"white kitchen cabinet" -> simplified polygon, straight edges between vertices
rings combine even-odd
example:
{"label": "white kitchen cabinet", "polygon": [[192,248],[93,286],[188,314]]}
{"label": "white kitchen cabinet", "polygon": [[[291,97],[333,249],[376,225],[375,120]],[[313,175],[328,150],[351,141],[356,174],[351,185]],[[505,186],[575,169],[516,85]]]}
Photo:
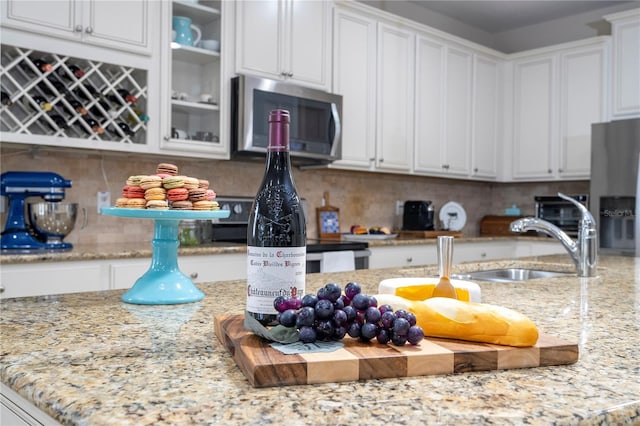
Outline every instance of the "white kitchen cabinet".
{"label": "white kitchen cabinet", "polygon": [[557,90],[555,86],[556,82],[553,77],[556,72],[557,62],[553,56],[543,56],[543,57],[519,60],[514,65],[514,85],[515,89],[514,98],[513,118],[514,122],[513,147],[513,178],[543,178],[550,179],[553,175],[551,160],[551,146],[554,142],[556,112],[552,101]]}
{"label": "white kitchen cabinet", "polygon": [[474,54],[473,103],[471,154],[471,177],[493,180],[497,178],[499,165],[497,156],[500,143],[500,96],[502,92],[500,80],[500,63],[495,59],[478,54]]}
{"label": "white kitchen cabinet", "polygon": [[[416,56],[415,143],[414,172],[453,177],[478,177],[495,179],[497,174],[496,151],[498,124],[498,64],[494,61],[477,55],[466,49],[456,47],[428,36],[419,34],[417,40]],[[473,160],[474,170],[469,169]]]}
{"label": "white kitchen cabinet", "polygon": [[376,31],[377,23],[375,19],[362,13],[352,11],[346,8],[336,7],[334,11],[333,92],[343,96],[342,116],[350,118],[342,123],[342,152],[341,159],[333,163],[332,167],[340,167],[369,170],[374,166],[376,151],[376,123],[375,119],[376,105],[376,54],[377,48]]}
{"label": "white kitchen cabinet", "polygon": [[[20,264],[3,264],[0,270],[0,298],[22,297],[130,288],[150,268],[151,258],[136,258],[134,259],[110,259],[90,261],[53,262]],[[178,256],[178,265],[181,271],[196,283],[243,279],[246,278],[246,253],[224,253],[223,254],[183,256]]]}
{"label": "white kitchen cabinet", "polygon": [[[503,259],[514,259],[519,257],[536,256],[567,253],[564,247],[556,240],[543,238],[538,241],[509,239],[486,241],[454,241],[453,264],[468,262]],[[437,251],[435,241],[423,244],[391,246],[379,246],[369,247],[371,254],[369,265],[371,269],[437,265]],[[572,262],[568,256],[568,262]]]}
{"label": "white kitchen cabinet", "polygon": [[409,172],[411,168],[411,157],[413,153],[413,129],[414,109],[413,105],[414,93],[414,52],[415,34],[398,25],[379,21],[378,28],[377,90],[376,169],[381,170],[399,172]]}
{"label": "white kitchen cabinet", "polygon": [[560,130],[560,138],[557,153],[558,157],[557,174],[559,178],[568,179],[586,179],[590,178],[591,152],[591,124],[606,121],[607,101],[606,93],[607,59],[608,48],[604,45],[597,45],[569,51],[560,55]]}
{"label": "white kitchen cabinet", "polygon": [[329,90],[331,86],[330,76],[331,70],[331,2],[308,0],[277,0],[255,1],[236,1],[236,41],[237,45],[236,64],[236,72],[257,75],[275,79],[282,79],[325,90]]}
{"label": "white kitchen cabinet", "polygon": [[3,264],[0,270],[0,298],[6,298],[35,296],[68,293],[105,290],[109,289],[106,265],[99,261],[73,261],[71,262],[60,262],[17,264]]}
{"label": "white kitchen cabinet", "polygon": [[130,0],[126,2],[98,0],[53,0],[39,1],[7,0],[2,2],[2,25],[49,36],[57,37],[105,47],[150,55],[152,51],[151,44],[153,23],[151,19],[153,15],[151,10],[159,4],[151,0]]}
{"label": "white kitchen cabinet", "polygon": [[335,17],[334,74],[334,92],[343,96],[343,116],[349,118],[343,122],[342,146],[342,159],[333,163],[331,167],[407,173],[411,171],[411,157],[413,153],[413,119],[414,33],[400,25],[342,7],[336,7]]}
{"label": "white kitchen cabinet", "polygon": [[512,178],[516,180],[533,180],[588,179],[590,175],[590,154],[591,124],[606,120],[606,87],[608,44],[607,38],[597,38],[532,53],[518,54],[513,63],[513,127]]}
{"label": "white kitchen cabinet", "polygon": [[640,117],[640,8],[609,15],[603,17],[612,24],[613,51],[612,84],[612,117],[616,119]]}
{"label": "white kitchen cabinet", "polygon": [[[227,254],[179,256],[178,265],[181,271],[192,279],[194,283],[210,282],[242,279],[246,278],[246,255],[242,253],[230,253]],[[122,259],[109,261],[109,288],[114,289],[123,289],[130,288],[150,267],[150,259]]]}
{"label": "white kitchen cabinet", "polygon": [[41,410],[32,403],[3,383],[0,383],[0,424],[8,426],[37,426],[44,425],[48,426],[61,425],[46,413]]}
{"label": "white kitchen cabinet", "polygon": [[[221,111],[220,105],[227,105],[228,93],[227,89],[228,83],[223,77],[220,45],[222,33],[223,8],[228,7],[223,1],[203,1],[197,2],[172,1],[163,3],[162,21],[164,28],[162,41],[161,92],[163,99],[161,104],[162,126],[162,138],[160,147],[163,152],[178,155],[201,155],[207,158],[229,159],[229,150],[227,128],[221,122],[228,116]],[[172,19],[177,16],[191,19],[192,24],[202,33],[201,41],[192,47],[173,42],[171,37]],[[203,40],[217,40],[219,44],[218,49],[206,48],[202,44]],[[193,36],[197,34],[194,29]]]}

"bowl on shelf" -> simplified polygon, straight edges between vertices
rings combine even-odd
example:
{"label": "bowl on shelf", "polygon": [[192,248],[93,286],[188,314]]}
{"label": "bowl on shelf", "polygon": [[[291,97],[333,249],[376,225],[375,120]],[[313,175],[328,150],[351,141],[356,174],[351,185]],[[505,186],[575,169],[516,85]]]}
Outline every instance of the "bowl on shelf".
{"label": "bowl on shelf", "polygon": [[210,39],[212,40],[201,40],[199,43],[199,47],[203,48],[204,49],[217,52],[220,48],[220,44],[219,40],[214,40]]}

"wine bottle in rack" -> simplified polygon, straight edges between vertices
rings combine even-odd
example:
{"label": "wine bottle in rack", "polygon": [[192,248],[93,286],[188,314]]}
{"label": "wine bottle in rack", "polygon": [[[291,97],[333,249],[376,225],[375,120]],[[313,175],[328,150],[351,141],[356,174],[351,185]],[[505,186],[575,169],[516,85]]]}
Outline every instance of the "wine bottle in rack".
{"label": "wine bottle in rack", "polygon": [[52,106],[44,97],[37,95],[34,96],[32,96],[32,100],[38,105],[40,109],[47,112],[51,110]]}
{"label": "wine bottle in rack", "polygon": [[[66,130],[68,127],[68,123],[67,121],[62,115],[58,114],[54,114],[50,115],[50,117],[54,122],[58,128],[62,130]],[[57,131],[57,128],[52,130]]]}
{"label": "wine bottle in rack", "polygon": [[66,98],[68,102],[74,109],[77,113],[83,116],[86,116],[88,112],[86,108],[76,99],[71,96],[67,96]]}
{"label": "wine bottle in rack", "polygon": [[123,133],[124,133],[129,136],[133,136],[135,132],[132,130],[128,124],[120,121],[115,124],[121,129]]}
{"label": "wine bottle in rack", "polygon": [[247,234],[247,313],[264,325],[276,324],[277,312],[272,303],[277,296],[295,296],[301,299],[305,292],[306,254],[306,225],[302,205],[292,178],[289,148],[289,127],[290,115],[288,111],[279,109],[270,112],[268,120],[269,124],[269,138],[265,174],[254,201],[250,215]]}
{"label": "wine bottle in rack", "polygon": [[[85,73],[82,69],[75,65],[72,64],[67,66],[67,67],[72,74],[78,79],[84,76],[86,74]],[[69,74],[61,67],[58,72],[59,75],[63,78],[67,80],[72,80],[69,76]]]}
{"label": "wine bottle in rack", "polygon": [[91,127],[93,132],[100,135],[104,133],[104,128],[94,119],[90,117],[86,116],[85,115],[84,119],[89,126]]}
{"label": "wine bottle in rack", "polygon": [[13,102],[9,94],[4,91],[1,91],[0,94],[0,98],[1,104],[7,107],[11,106],[13,103]]}
{"label": "wine bottle in rack", "polygon": [[53,67],[50,63],[41,58],[34,58],[36,59],[32,59],[33,64],[43,73],[51,71]]}
{"label": "wine bottle in rack", "polygon": [[68,91],[67,87],[64,83],[60,81],[56,75],[52,74],[47,77],[48,82],[57,90],[59,94],[63,94],[68,93]]}
{"label": "wine bottle in rack", "polygon": [[[136,97],[129,92],[129,91],[125,89],[120,88],[116,90],[116,91],[120,96],[126,103],[135,104],[137,101],[137,97]],[[108,94],[107,97],[110,101],[118,105],[122,103],[121,102],[118,98],[118,97],[113,94]]]}
{"label": "wine bottle in rack", "polygon": [[128,123],[135,126],[138,122],[147,123],[149,122],[150,118],[150,117],[141,110],[136,108],[134,108],[133,112],[135,113],[135,117],[132,113],[128,114],[127,119],[126,119]]}

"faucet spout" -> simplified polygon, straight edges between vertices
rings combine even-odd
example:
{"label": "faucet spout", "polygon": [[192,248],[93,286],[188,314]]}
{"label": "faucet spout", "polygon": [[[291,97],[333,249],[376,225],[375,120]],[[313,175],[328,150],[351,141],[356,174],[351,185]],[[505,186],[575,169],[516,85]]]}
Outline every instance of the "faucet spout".
{"label": "faucet spout", "polygon": [[562,198],[571,202],[578,207],[581,214],[578,230],[578,236],[576,241],[572,240],[567,234],[555,225],[547,221],[540,219],[531,217],[519,219],[511,223],[510,228],[511,232],[520,233],[532,230],[544,233],[558,240],[564,247],[570,255],[576,266],[577,275],[581,277],[591,277],[596,275],[597,261],[597,248],[598,250],[596,223],[591,214],[584,206],[572,198],[560,193],[557,194]]}

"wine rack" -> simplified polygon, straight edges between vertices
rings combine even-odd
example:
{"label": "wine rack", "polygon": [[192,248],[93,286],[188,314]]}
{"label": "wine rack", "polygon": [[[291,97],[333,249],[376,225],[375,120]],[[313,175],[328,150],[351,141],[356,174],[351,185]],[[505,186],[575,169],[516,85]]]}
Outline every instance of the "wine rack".
{"label": "wine rack", "polygon": [[2,94],[2,101],[0,113],[0,131],[9,133],[85,139],[126,144],[147,144],[147,84],[148,78],[146,70],[67,56],[46,52],[6,45],[1,45],[0,83]]}

